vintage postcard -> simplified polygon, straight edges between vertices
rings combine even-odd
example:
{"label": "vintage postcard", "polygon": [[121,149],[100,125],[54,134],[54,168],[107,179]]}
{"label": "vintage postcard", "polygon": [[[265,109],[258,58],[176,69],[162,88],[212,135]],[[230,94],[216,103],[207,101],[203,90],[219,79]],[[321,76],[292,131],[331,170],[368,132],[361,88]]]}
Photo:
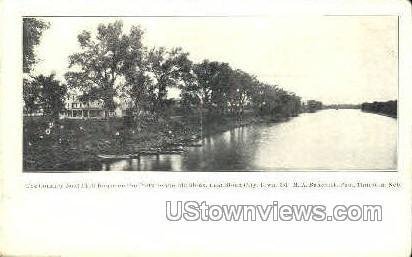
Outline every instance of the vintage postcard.
{"label": "vintage postcard", "polygon": [[[398,61],[399,17],[394,15],[370,16],[357,15],[353,16],[328,15],[311,17],[269,17],[265,16],[239,17],[185,16],[167,17],[162,16],[140,17],[90,17],[74,16],[66,17],[22,17],[23,35],[23,165],[24,171],[206,171],[344,170],[397,170],[397,157]],[[317,29],[301,30],[305,26]]]}
{"label": "vintage postcard", "polygon": [[377,256],[408,257],[411,249],[412,91],[412,19],[410,2],[394,0],[257,1],[121,0],[80,1],[0,0],[0,73],[0,256],[60,256],[65,257],[122,256],[314,256],[362,257]]}

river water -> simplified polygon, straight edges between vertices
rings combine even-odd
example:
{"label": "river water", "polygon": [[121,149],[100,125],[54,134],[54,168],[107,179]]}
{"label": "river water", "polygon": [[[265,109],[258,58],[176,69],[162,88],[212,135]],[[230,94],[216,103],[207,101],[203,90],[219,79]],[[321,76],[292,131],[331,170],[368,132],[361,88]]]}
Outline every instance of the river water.
{"label": "river water", "polygon": [[396,169],[397,152],[397,119],[375,114],[361,112],[360,110],[323,110],[315,113],[304,113],[286,122],[259,124],[238,128],[205,138],[200,141],[202,147],[190,147],[181,155],[144,156],[139,159],[123,160],[101,164],[102,170],[159,171],[265,171],[288,170],[389,170]]}

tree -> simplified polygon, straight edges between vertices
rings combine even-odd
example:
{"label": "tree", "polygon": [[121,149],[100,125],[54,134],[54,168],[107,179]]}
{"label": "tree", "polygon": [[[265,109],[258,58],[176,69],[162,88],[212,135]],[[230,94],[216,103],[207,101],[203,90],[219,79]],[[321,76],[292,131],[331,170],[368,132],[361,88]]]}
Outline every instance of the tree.
{"label": "tree", "polygon": [[[201,110],[208,110],[212,114],[216,109],[216,105],[217,104],[213,103],[213,94],[217,92],[219,74],[221,63],[215,61],[211,62],[206,59],[200,63],[194,64],[192,69],[193,73],[193,79],[192,83],[187,83],[182,89],[181,95],[182,97],[182,103],[183,107],[188,111],[185,112],[190,112],[190,109]],[[214,99],[217,99],[216,93]]]}
{"label": "tree", "polygon": [[148,70],[153,76],[152,84],[149,88],[148,92],[153,103],[153,112],[161,112],[164,110],[168,88],[183,88],[187,85],[193,82],[192,63],[188,58],[189,53],[183,52],[181,48],[175,48],[168,51],[162,47],[158,49],[154,48],[149,51],[147,58],[147,64]]}
{"label": "tree", "polygon": [[80,88],[83,93],[79,100],[84,102],[102,100],[105,110],[110,112],[114,111],[116,106],[115,99],[122,91],[126,85],[125,75],[130,74],[132,70],[140,66],[142,59],[142,54],[144,50],[141,41],[144,32],[139,27],[133,26],[128,35],[124,34],[122,30],[123,26],[122,22],[118,21],[107,25],[100,24],[97,29],[97,34],[94,39],[89,31],[84,31],[77,37],[80,44],[81,51],[70,56],[70,61],[69,66],[72,70],[66,73],[66,79],[70,87],[76,88]]}
{"label": "tree", "polygon": [[196,78],[196,83],[193,83],[184,88],[184,95],[188,101],[191,100],[195,104],[202,104],[206,108],[210,109],[212,105],[212,99],[213,85],[216,81],[215,80],[218,73],[219,62],[210,62],[209,60],[205,60],[201,63],[193,65],[193,71]]}
{"label": "tree", "polygon": [[35,18],[23,18],[23,73],[29,73],[34,65],[37,61],[34,50],[34,47],[40,43],[40,39],[44,30],[49,28],[49,24],[43,21],[39,20]]}
{"label": "tree", "polygon": [[213,112],[218,115],[223,115],[227,110],[230,95],[229,94],[231,79],[233,72],[232,68],[230,67],[228,63],[218,63],[217,68],[217,73],[213,76],[213,80],[211,82],[212,92],[211,96],[212,106]]}
{"label": "tree", "polygon": [[153,83],[152,79],[148,76],[144,70],[134,70],[129,73],[126,76],[127,83],[129,86],[126,91],[124,97],[129,98],[131,103],[131,107],[134,112],[138,114],[142,112],[151,111],[154,107],[153,103],[152,98],[149,93],[152,87]]}
{"label": "tree", "polygon": [[246,106],[249,102],[251,98],[253,87],[257,86],[257,82],[256,78],[241,70],[238,69],[232,72],[230,87],[229,94],[230,94],[229,99],[229,103],[231,111],[234,114],[240,119],[242,118]]}
{"label": "tree", "polygon": [[271,115],[276,107],[278,102],[279,102],[279,98],[277,92],[278,92],[278,88],[269,84],[263,83],[258,83],[251,96],[251,99],[252,105],[257,113],[261,115]]}
{"label": "tree", "polygon": [[25,106],[27,112],[32,113],[38,110],[42,110],[44,116],[48,117],[52,119],[57,119],[59,115],[64,109],[64,100],[66,95],[67,89],[66,85],[62,84],[57,80],[55,78],[55,74],[48,75],[50,76],[39,75],[33,78],[33,81],[28,85],[27,89],[24,94],[25,102],[27,103]]}
{"label": "tree", "polygon": [[33,81],[30,82],[28,79],[24,79],[23,84],[23,92],[24,108],[24,112],[29,115],[35,113],[39,108],[38,104],[39,102],[40,87],[39,83],[33,83]]}
{"label": "tree", "polygon": [[49,24],[41,20],[33,18],[23,18],[23,71],[24,75],[23,80],[23,92],[24,108],[25,112],[31,114],[36,111],[36,100],[38,97],[39,89],[32,86],[31,83],[32,79],[29,73],[32,71],[33,67],[37,61],[34,50],[35,46],[39,45],[42,34],[45,29],[49,28]]}

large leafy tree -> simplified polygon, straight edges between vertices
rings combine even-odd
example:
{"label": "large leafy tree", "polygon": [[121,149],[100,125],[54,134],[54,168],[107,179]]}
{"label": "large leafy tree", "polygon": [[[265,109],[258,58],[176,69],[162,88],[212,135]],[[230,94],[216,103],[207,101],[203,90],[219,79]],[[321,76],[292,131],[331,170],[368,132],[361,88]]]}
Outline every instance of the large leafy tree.
{"label": "large leafy tree", "polygon": [[213,111],[220,115],[224,114],[228,109],[228,105],[231,97],[230,93],[232,82],[233,69],[230,67],[228,63],[219,63],[217,68],[218,70],[211,84],[212,88],[212,93],[211,98],[213,106]]}
{"label": "large leafy tree", "polygon": [[183,52],[181,48],[175,48],[168,51],[164,48],[153,48],[148,52],[147,59],[147,67],[148,71],[153,77],[152,83],[149,87],[148,92],[153,103],[153,112],[162,112],[166,106],[165,106],[167,94],[169,88],[183,88],[187,85],[193,82],[192,63],[188,58],[188,53]]}
{"label": "large leafy tree", "polygon": [[55,78],[55,74],[52,74],[48,76],[41,75],[35,76],[32,81],[28,85],[28,87],[24,95],[26,106],[25,104],[26,112],[31,113],[36,110],[41,109],[43,110],[43,115],[49,118],[53,119],[57,119],[59,115],[64,109],[64,101],[67,90],[66,85],[62,84],[57,80]]}
{"label": "large leafy tree", "polygon": [[43,31],[49,27],[48,23],[38,19],[34,18],[23,18],[23,73],[29,73],[34,65],[37,61],[34,50],[35,46],[39,45],[40,41]]}
{"label": "large leafy tree", "polygon": [[228,102],[230,107],[230,111],[236,115],[240,118],[244,113],[245,108],[249,104],[251,97],[253,89],[257,84],[256,78],[241,70],[237,69],[238,70],[234,70],[231,76],[231,80],[229,91],[229,98]]}
{"label": "large leafy tree", "polygon": [[130,106],[133,111],[138,114],[142,112],[151,111],[153,108],[154,104],[152,100],[153,97],[149,94],[152,90],[153,86],[152,85],[153,81],[151,77],[147,75],[145,70],[141,69],[132,70],[132,71],[127,73],[126,79],[128,86],[124,92],[123,96],[125,99],[129,99]]}
{"label": "large leafy tree", "polygon": [[273,86],[269,84],[263,83],[259,83],[257,87],[253,90],[252,99],[252,104],[255,108],[256,112],[262,115],[266,115],[273,114],[279,102],[279,97],[278,93],[279,89],[277,86]]}
{"label": "large leafy tree", "polygon": [[193,98],[198,99],[202,103],[204,107],[210,109],[212,102],[212,94],[214,86],[217,82],[216,79],[218,75],[220,63],[216,62],[210,62],[209,60],[205,60],[201,63],[193,65],[193,71],[196,76],[197,83],[196,83],[185,89],[192,94],[187,93],[187,95],[195,95]]}
{"label": "large leafy tree", "polygon": [[202,105],[211,114],[222,114],[227,106],[227,101],[229,96],[230,80],[231,73],[233,72],[228,64],[214,61],[210,61],[206,59],[200,63],[193,65],[193,71],[195,82],[189,84],[183,88],[183,101],[189,102],[193,105]]}
{"label": "large leafy tree", "polygon": [[84,31],[77,37],[80,44],[81,51],[70,56],[69,68],[72,70],[66,73],[66,79],[69,86],[73,88],[80,88],[82,93],[81,100],[85,102],[99,100],[103,101],[104,108],[108,111],[114,111],[116,106],[115,102],[115,98],[119,96],[128,81],[125,78],[126,74],[130,74],[132,70],[140,66],[142,61],[142,54],[144,50],[141,41],[144,32],[139,27],[133,26],[128,34],[123,33],[123,24],[119,21],[106,25],[101,23],[97,29],[97,34],[95,39],[89,31]]}
{"label": "large leafy tree", "polygon": [[39,96],[39,88],[37,88],[35,84],[31,83],[33,79],[31,75],[32,70],[37,61],[38,61],[35,54],[35,47],[40,44],[40,40],[43,32],[45,29],[49,28],[49,24],[41,20],[34,18],[23,18],[23,71],[24,75],[23,80],[23,91],[24,109],[26,113],[31,114],[36,111],[37,111],[38,107],[37,103]]}

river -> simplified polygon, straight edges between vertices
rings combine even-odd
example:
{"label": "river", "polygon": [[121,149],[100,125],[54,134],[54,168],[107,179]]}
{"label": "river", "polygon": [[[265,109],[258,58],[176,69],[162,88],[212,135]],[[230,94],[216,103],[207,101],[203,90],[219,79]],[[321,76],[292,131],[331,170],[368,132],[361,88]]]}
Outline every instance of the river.
{"label": "river", "polygon": [[375,114],[362,112],[358,110],[341,110],[324,110],[313,113],[304,113],[286,122],[257,124],[233,129],[220,134],[210,136],[198,141],[203,145],[199,147],[190,147],[181,155],[144,156],[138,159],[123,160],[101,164],[101,170],[158,171],[266,171],[289,170],[396,170],[397,150],[397,119]]}

